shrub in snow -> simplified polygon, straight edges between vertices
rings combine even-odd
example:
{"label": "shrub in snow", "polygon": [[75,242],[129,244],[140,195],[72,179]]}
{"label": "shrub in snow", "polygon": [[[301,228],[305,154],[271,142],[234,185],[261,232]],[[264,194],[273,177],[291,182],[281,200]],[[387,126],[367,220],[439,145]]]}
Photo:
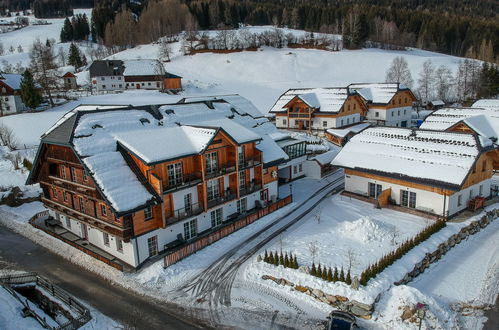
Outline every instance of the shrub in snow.
{"label": "shrub in snow", "polygon": [[344,282],[345,282],[345,276],[344,271],[342,266],[340,273],[339,280],[339,281]]}
{"label": "shrub in snow", "polygon": [[23,161],[23,165],[27,170],[31,171],[33,165],[32,162],[31,163],[28,159],[24,158]]}
{"label": "shrub in snow", "polygon": [[312,265],[312,267],[310,273],[310,275],[315,276],[317,276],[317,270],[314,262]]}
{"label": "shrub in snow", "polygon": [[333,282],[335,282],[339,281],[339,277],[337,268],[335,267],[334,269]]}
{"label": "shrub in snow", "polygon": [[275,253],[271,251],[269,253],[265,250],[263,261],[269,264],[271,264],[277,266],[281,265],[287,268],[298,269],[299,267],[296,255],[294,256],[290,253],[289,252],[289,256],[287,252],[284,254],[280,253],[276,251]]}

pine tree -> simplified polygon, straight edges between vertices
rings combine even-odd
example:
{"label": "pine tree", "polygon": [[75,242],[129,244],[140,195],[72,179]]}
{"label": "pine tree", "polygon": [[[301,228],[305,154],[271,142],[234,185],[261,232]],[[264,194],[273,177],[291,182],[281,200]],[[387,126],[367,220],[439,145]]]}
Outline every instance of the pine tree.
{"label": "pine tree", "polygon": [[25,70],[22,76],[21,83],[21,99],[26,106],[32,109],[36,108],[42,101],[42,98],[35,86],[35,83],[32,75],[29,70]]}
{"label": "pine tree", "polygon": [[83,65],[79,49],[78,48],[74,43],[71,43],[69,50],[68,63],[69,65],[73,65],[75,68],[79,68]]}
{"label": "pine tree", "polygon": [[345,282],[345,276],[344,271],[342,266],[339,279],[341,282]]}
{"label": "pine tree", "polygon": [[316,276],[317,272],[317,270],[314,262],[312,265],[312,267],[310,273],[311,275]]}
{"label": "pine tree", "polygon": [[328,273],[325,266],[324,266],[322,271],[322,275],[321,277],[323,280],[327,280]]}
{"label": "pine tree", "polygon": [[353,282],[352,281],[350,271],[351,270],[348,270],[345,283],[349,285]]}
{"label": "pine tree", "polygon": [[284,258],[281,252],[279,255],[279,265],[283,265],[284,267]]}
{"label": "pine tree", "polygon": [[322,276],[322,272],[321,265],[319,264],[317,269],[316,276],[321,278]]}
{"label": "pine tree", "polygon": [[67,42],[73,40],[73,28],[69,19],[70,18],[66,18],[63,25],[60,36],[61,42]]}
{"label": "pine tree", "polygon": [[264,262],[268,263],[269,261],[269,257],[266,249],[264,255],[263,261],[264,259]]}
{"label": "pine tree", "polygon": [[286,252],[284,259],[284,267],[286,267],[286,268],[290,267],[290,264],[289,259],[287,254]]}
{"label": "pine tree", "polygon": [[339,281],[339,279],[337,267],[335,267],[334,270],[333,278],[333,282],[335,282]]}
{"label": "pine tree", "polygon": [[299,267],[297,260],[297,258],[295,254],[293,261],[293,263],[294,269],[298,269]]}
{"label": "pine tree", "polygon": [[327,273],[327,280],[328,282],[332,282],[333,280],[333,275],[331,267],[329,267]]}
{"label": "pine tree", "polygon": [[274,257],[274,265],[277,266],[279,265],[279,256],[277,251],[276,250]]}
{"label": "pine tree", "polygon": [[274,256],[272,250],[269,255],[268,262],[270,264],[274,264]]}

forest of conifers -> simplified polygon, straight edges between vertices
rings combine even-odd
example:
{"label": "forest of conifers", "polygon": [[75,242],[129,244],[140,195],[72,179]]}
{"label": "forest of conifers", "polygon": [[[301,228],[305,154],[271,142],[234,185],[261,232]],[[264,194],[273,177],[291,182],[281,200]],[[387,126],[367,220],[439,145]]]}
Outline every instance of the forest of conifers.
{"label": "forest of conifers", "polygon": [[[284,26],[311,31],[343,34],[345,48],[355,48],[367,45],[385,47],[395,46],[416,47],[458,56],[465,56],[499,63],[499,1],[495,0],[185,0],[180,2],[185,3],[200,29],[218,29],[228,27],[236,27],[240,24]],[[140,14],[149,2],[176,2],[180,0],[93,0],[95,4],[92,23],[93,33],[97,39],[104,40],[107,25],[113,22],[117,13],[121,11],[133,12],[135,20],[140,19]],[[0,9],[11,6],[32,6],[34,2],[50,2],[54,0],[0,0]],[[74,7],[91,4],[92,0],[66,0]],[[180,14],[184,15],[184,10],[179,5],[171,6],[172,10],[182,10]],[[176,16],[169,12],[167,16]]]}

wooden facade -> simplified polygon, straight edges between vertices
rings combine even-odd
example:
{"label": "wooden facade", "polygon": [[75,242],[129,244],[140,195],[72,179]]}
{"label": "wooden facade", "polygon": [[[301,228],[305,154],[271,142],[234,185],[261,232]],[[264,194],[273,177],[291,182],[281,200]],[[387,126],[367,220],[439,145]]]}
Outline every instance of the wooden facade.
{"label": "wooden facade", "polygon": [[164,84],[164,88],[166,89],[170,89],[177,90],[182,89],[181,77],[176,77],[174,78],[165,78],[163,82]]}
{"label": "wooden facade", "polygon": [[338,112],[331,112],[321,111],[321,109],[317,109],[310,106],[297,96],[296,96],[285,105],[286,111],[284,112],[276,112],[275,115],[278,120],[286,119],[288,129],[289,130],[291,121],[297,121],[299,130],[323,129],[331,127],[313,127],[313,120],[330,119],[335,118],[339,118],[357,114],[362,118],[367,114],[367,108],[361,97],[356,94],[353,94],[348,96]]}

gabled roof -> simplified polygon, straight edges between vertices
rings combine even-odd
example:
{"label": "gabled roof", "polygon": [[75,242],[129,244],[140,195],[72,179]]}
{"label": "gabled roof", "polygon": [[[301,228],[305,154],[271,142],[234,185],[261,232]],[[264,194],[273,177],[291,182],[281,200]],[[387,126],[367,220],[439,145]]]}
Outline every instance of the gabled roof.
{"label": "gabled roof", "polygon": [[363,130],[370,126],[370,123],[360,123],[355,125],[354,125],[344,128],[339,129],[335,129],[331,128],[332,129],[327,129],[326,132],[332,135],[342,138],[346,136],[350,133],[358,133]]}
{"label": "gabled roof", "polygon": [[124,66],[122,60],[96,60],[89,66],[90,77],[109,76],[122,76],[124,71]]}
{"label": "gabled roof", "polygon": [[155,59],[136,59],[134,60],[127,60],[123,61],[124,70],[123,75],[127,77],[134,76],[165,76],[165,71],[162,63]]}
{"label": "gabled roof", "polygon": [[499,109],[487,108],[489,109],[469,107],[470,108],[445,108],[435,111],[427,117],[420,127],[422,129],[441,131],[448,130],[456,126],[460,123],[463,123],[480,135],[486,138],[498,139],[499,135]]}
{"label": "gabled roof", "polygon": [[[203,102],[148,106],[107,105],[109,106],[85,105],[79,106],[65,115],[42,136],[41,147],[45,144],[61,144],[72,148],[96,184],[104,199],[108,202],[115,213],[120,216],[162,201],[140,171],[136,170],[124,150],[128,151],[146,163],[151,164],[202,152],[218,132],[223,131],[238,144],[255,141],[259,150],[263,151],[263,163],[279,163],[289,158],[268,135],[277,130],[265,117],[253,118],[250,114],[223,100],[219,99]],[[37,156],[34,163],[35,170],[39,162]]]}
{"label": "gabled roof", "polygon": [[76,77],[72,72],[69,71],[67,72],[62,76],[63,78]]}
{"label": "gabled roof", "polygon": [[403,90],[408,91],[412,93],[409,88],[408,88],[402,84],[396,83],[355,83],[349,85],[348,88],[351,91],[355,91],[367,102],[375,104],[388,104],[396,93]]}
{"label": "gabled roof", "polygon": [[20,90],[21,86],[22,75],[21,74],[3,73],[1,74],[0,75],[0,81],[1,81],[14,90]]}
{"label": "gabled roof", "polygon": [[482,99],[477,101],[471,106],[474,107],[481,108],[499,111],[499,99]]}
{"label": "gabled roof", "polygon": [[271,109],[270,113],[276,113],[288,111],[286,107],[293,99],[298,98],[311,107],[321,112],[334,113],[338,113],[350,94],[347,88],[343,88],[315,88],[291,89],[282,94]]}
{"label": "gabled roof", "polygon": [[339,153],[332,163],[337,166],[375,173],[380,175],[456,190],[461,187],[474,165],[476,160],[483,150],[475,135],[470,134],[382,127],[373,127],[364,130],[352,138]]}

